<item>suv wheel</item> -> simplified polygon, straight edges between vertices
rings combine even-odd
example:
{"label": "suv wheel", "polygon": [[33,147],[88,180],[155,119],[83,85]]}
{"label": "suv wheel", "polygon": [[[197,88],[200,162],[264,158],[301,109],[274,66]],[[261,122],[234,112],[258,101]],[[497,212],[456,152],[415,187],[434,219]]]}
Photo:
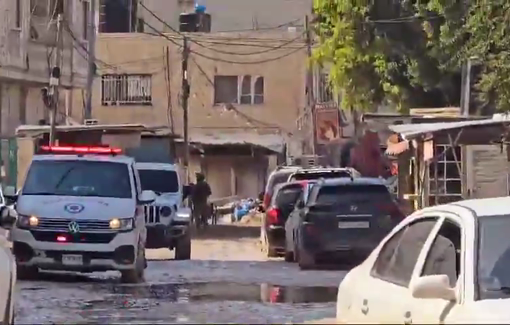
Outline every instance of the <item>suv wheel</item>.
{"label": "suv wheel", "polygon": [[23,266],[17,265],[17,271],[16,269],[17,275],[17,279],[20,280],[32,280],[37,279],[39,273],[39,269],[37,267],[29,266]]}
{"label": "suv wheel", "polygon": [[178,240],[178,241],[175,248],[175,259],[178,260],[189,260],[191,257],[191,237],[189,231],[188,233]]}
{"label": "suv wheel", "polygon": [[121,271],[121,282],[126,283],[138,283],[143,281],[144,277],[144,271],[146,263],[145,250],[138,248],[138,254],[134,269],[124,270]]}

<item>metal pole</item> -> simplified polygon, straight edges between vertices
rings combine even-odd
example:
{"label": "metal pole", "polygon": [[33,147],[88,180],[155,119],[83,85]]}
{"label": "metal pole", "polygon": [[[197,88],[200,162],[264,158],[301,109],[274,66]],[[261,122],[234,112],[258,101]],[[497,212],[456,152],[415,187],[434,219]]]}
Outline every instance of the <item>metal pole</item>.
{"label": "metal pole", "polygon": [[466,68],[464,81],[463,92],[462,96],[463,100],[462,115],[465,116],[469,116],[470,96],[471,84],[470,86],[471,80],[471,72],[472,64],[471,59],[468,59],[466,63]]}
{"label": "metal pole", "polygon": [[50,94],[49,94],[52,98],[51,108],[50,115],[50,132],[49,141],[50,145],[54,145],[56,138],[56,118],[58,109],[59,99],[59,91],[61,71],[60,69],[62,60],[63,40],[62,26],[63,20],[63,15],[59,13],[57,20],[57,33],[56,56],[54,66],[53,66],[50,79]]}
{"label": "metal pole", "polygon": [[[307,97],[307,108],[309,109],[311,117],[309,125],[311,129],[311,141],[312,139],[311,152],[315,156],[317,143],[316,142],[316,135],[315,128],[316,130],[315,111],[315,100],[313,83],[314,79],[313,70],[310,66],[307,65],[307,77],[306,81]],[[305,29],[305,40],[307,47],[307,56],[309,60],[312,55],[312,48],[311,33],[309,23],[309,16],[305,14],[305,21],[304,25]]]}
{"label": "metal pole", "polygon": [[189,168],[189,161],[190,157],[189,146],[189,137],[188,114],[188,103],[190,92],[190,87],[188,77],[188,64],[189,52],[187,36],[183,38],[182,63],[182,90],[181,88],[182,96],[183,122],[184,144],[184,165],[186,172],[187,182],[189,183],[190,179]]}
{"label": "metal pole", "polygon": [[86,89],[86,102],[84,114],[84,119],[92,119],[92,105],[93,83],[95,75],[95,53],[96,33],[95,20],[96,4],[96,0],[91,0],[89,8],[88,35],[88,71]]}

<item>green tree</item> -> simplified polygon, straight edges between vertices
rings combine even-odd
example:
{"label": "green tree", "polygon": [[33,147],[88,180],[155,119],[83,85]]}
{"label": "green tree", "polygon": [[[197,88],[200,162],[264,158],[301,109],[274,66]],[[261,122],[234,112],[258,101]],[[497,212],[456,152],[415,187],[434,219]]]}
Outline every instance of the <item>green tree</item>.
{"label": "green tree", "polygon": [[314,10],[318,18],[315,27],[319,42],[314,51],[313,61],[318,65],[330,66],[330,80],[335,89],[342,94],[342,106],[365,111],[373,110],[379,103],[392,104],[403,110],[412,107],[437,107],[458,105],[460,90],[460,75],[455,69],[449,69],[442,64],[441,49],[445,46],[441,41],[441,21],[436,13],[430,11],[446,9],[438,5],[434,7],[428,3],[418,5],[412,1],[376,0],[314,0]]}
{"label": "green tree", "polygon": [[481,66],[481,72],[475,86],[479,93],[481,108],[497,109],[501,111],[510,111],[510,2],[502,0],[476,0],[458,3],[452,0],[432,0],[422,10],[433,12],[445,18],[440,30],[430,40],[430,44],[435,50],[436,56],[439,52],[443,54],[442,62],[444,71],[458,70],[461,64],[471,59],[477,64]]}

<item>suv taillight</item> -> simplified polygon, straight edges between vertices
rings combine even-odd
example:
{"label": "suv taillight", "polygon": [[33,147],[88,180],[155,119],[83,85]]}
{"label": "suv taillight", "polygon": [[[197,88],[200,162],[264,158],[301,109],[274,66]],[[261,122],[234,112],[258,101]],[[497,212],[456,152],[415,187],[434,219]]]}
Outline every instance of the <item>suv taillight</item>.
{"label": "suv taillight", "polygon": [[279,222],[280,215],[280,211],[278,208],[274,208],[274,207],[267,211],[268,223],[271,224],[278,224]]}

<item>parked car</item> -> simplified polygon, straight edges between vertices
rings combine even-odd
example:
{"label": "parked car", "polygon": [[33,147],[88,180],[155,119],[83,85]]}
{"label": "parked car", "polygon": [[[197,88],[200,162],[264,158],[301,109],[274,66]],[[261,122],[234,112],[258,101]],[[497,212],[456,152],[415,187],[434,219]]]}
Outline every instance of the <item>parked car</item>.
{"label": "parked car", "polygon": [[301,168],[300,166],[279,166],[270,174],[267,180],[266,187],[263,196],[262,210],[266,210],[270,203],[273,195],[275,186],[279,184],[287,182],[290,175]]}
{"label": "parked car", "polygon": [[312,168],[305,168],[294,171],[288,178],[287,181],[312,180],[317,180],[322,178],[326,179],[337,178],[353,178],[361,176],[359,172],[352,168],[348,167],[344,168],[328,167],[314,167]]}
{"label": "parked car", "polygon": [[510,322],[510,240],[508,235],[510,231],[510,197],[468,200],[427,208],[417,211],[405,219],[387,236],[361,265],[350,271],[339,286],[337,305],[337,320],[342,323],[431,324],[505,324]]}
{"label": "parked car", "polygon": [[300,182],[281,183],[275,187],[274,194],[268,208],[265,213],[263,218],[261,227],[262,239],[262,244],[263,250],[268,257],[272,257],[283,256],[285,247],[285,223],[289,215],[292,211],[306,184],[306,182]]}
{"label": "parked car", "polygon": [[[15,301],[17,273],[16,272],[16,263],[10,248],[9,242],[4,234],[0,234],[0,300],[1,324],[14,324]],[[15,210],[4,205],[0,206],[0,227],[7,230],[11,228],[16,221],[16,214]]]}
{"label": "parked car", "polygon": [[286,239],[285,254],[288,260],[295,259],[301,269],[310,269],[323,259],[340,258],[365,258],[386,234],[405,217],[402,214],[382,180],[377,178],[361,178],[343,178],[320,180],[312,187],[306,201],[301,200],[296,205],[297,210],[293,212],[286,226]]}

